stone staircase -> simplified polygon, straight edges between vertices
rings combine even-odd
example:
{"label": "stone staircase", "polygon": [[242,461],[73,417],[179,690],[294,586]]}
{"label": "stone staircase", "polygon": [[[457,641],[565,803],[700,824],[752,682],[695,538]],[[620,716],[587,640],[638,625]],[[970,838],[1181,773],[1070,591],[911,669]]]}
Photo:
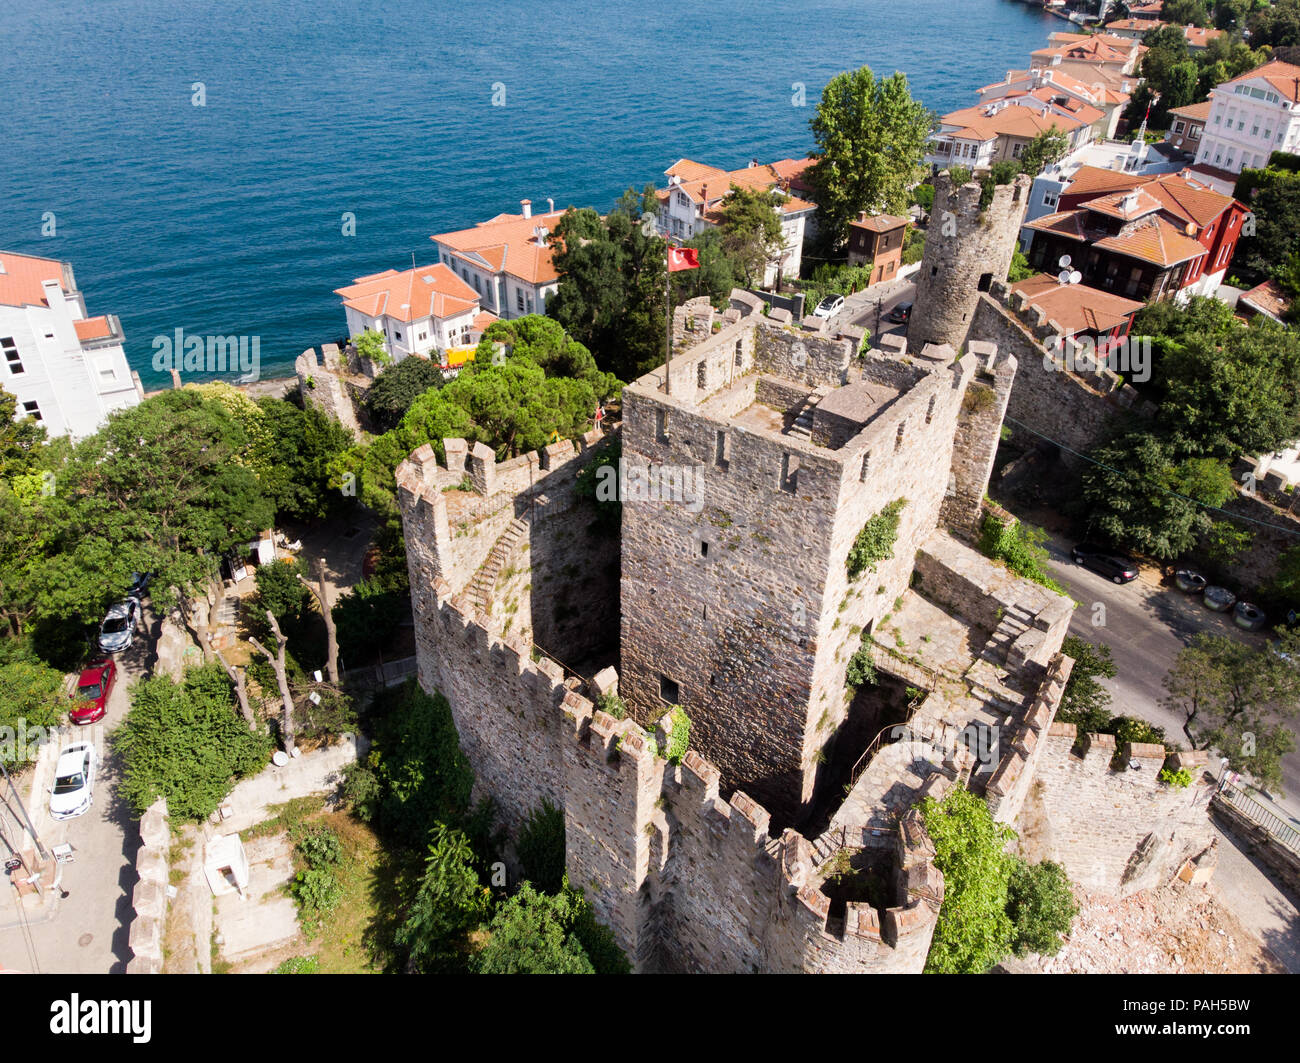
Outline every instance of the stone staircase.
{"label": "stone staircase", "polygon": [[810,439],[813,420],[813,412],[818,404],[829,394],[830,388],[822,387],[815,390],[804,402],[786,434],[804,439]]}
{"label": "stone staircase", "polygon": [[1000,666],[1006,664],[1011,647],[1022,634],[1033,627],[1034,615],[1019,605],[1014,605],[1003,613],[998,625],[986,645],[985,652],[986,659]]}
{"label": "stone staircase", "polygon": [[468,597],[480,613],[485,616],[490,615],[493,591],[504,565],[517,544],[526,533],[528,525],[524,518],[515,517],[493,546],[487,558],[477,571],[469,584]]}

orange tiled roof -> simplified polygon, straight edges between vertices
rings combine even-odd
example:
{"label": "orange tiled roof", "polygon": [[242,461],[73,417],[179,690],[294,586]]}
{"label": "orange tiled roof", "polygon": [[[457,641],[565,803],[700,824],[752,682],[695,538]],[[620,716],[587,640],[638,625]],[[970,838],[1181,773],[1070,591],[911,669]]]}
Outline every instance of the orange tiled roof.
{"label": "orange tiled roof", "polygon": [[1239,303],[1245,303],[1253,308],[1270,316],[1281,319],[1291,307],[1293,301],[1277,283],[1270,279],[1242,294],[1239,298]]}
{"label": "orange tiled roof", "polygon": [[886,214],[878,214],[862,220],[854,220],[849,224],[853,227],[860,228],[877,233],[890,231],[907,224],[908,219]]}
{"label": "orange tiled roof", "polygon": [[[683,159],[674,164],[666,173],[669,177],[680,176],[683,183],[672,188],[656,190],[656,198],[665,202],[674,190],[681,192],[702,209],[706,220],[717,222],[723,201],[733,186],[756,192],[775,190],[786,195],[786,201],[777,208],[779,213],[790,214],[815,209],[815,204],[792,195],[783,186],[794,185],[802,189],[806,183],[797,180],[814,160],[782,160],[778,163],[764,164],[726,171]],[[686,178],[687,173],[697,173],[702,175],[691,180]]]}
{"label": "orange tiled roof", "polygon": [[106,315],[73,322],[78,339],[84,341],[108,338],[113,335],[112,329]]}
{"label": "orange tiled roof", "polygon": [[1045,274],[1038,274],[1012,286],[1012,291],[1028,294],[1030,305],[1039,306],[1046,314],[1049,320],[1054,321],[1072,335],[1079,332],[1107,332],[1129,318],[1144,306],[1142,302],[1131,300],[1082,284],[1063,285],[1055,278]]}
{"label": "orange tiled roof", "polygon": [[1089,200],[1082,205],[1090,211],[1126,221],[1130,221],[1158,211],[1161,207],[1161,202],[1140,185],[1135,189],[1116,192]]}
{"label": "orange tiled roof", "polygon": [[1025,227],[1033,230],[1062,236],[1081,241],[1090,240],[1090,234],[1084,226],[1086,213],[1082,208],[1049,214],[1025,223]]}
{"label": "orange tiled roof", "polygon": [[1080,122],[1086,124],[1091,124],[1104,117],[1105,112],[1071,96],[1063,96],[1051,86],[1044,85],[1030,92],[1028,96],[1066,111]]}
{"label": "orange tiled roof", "polygon": [[1064,195],[1089,194],[1104,195],[1112,192],[1131,189],[1143,183],[1144,178],[1136,175],[1088,165],[1083,165],[1076,171],[1070,183],[1064,190]]}
{"label": "orange tiled roof", "polygon": [[955,131],[944,135],[967,139],[991,140],[1000,135],[1031,138],[1056,126],[1061,131],[1070,132],[1090,123],[1073,117],[1049,112],[1046,116],[1038,108],[1012,103],[999,109],[995,114],[987,115],[984,106],[965,108],[940,117],[941,124],[959,127]]}
{"label": "orange tiled roof", "polygon": [[504,272],[532,284],[544,284],[558,280],[549,245],[538,242],[534,235],[536,229],[551,230],[562,215],[562,210],[524,218],[523,214],[503,214],[468,229],[430,236],[432,240],[447,247],[471,264],[497,272]]}
{"label": "orange tiled roof", "polygon": [[472,331],[480,333],[484,331],[493,323],[498,320],[498,316],[486,310],[481,310],[478,315],[474,318],[472,325]]}
{"label": "orange tiled roof", "polygon": [[1294,103],[1300,102],[1300,67],[1280,61],[1272,61],[1225,83],[1230,85],[1259,78],[1263,78],[1289,102]]}
{"label": "orange tiled roof", "polygon": [[1126,63],[1136,55],[1140,57],[1148,49],[1134,41],[1102,35],[1082,35],[1059,33],[1052,36],[1061,43],[1056,46],[1033,51],[1030,55],[1040,58],[1059,57],[1063,60],[1092,63]]}
{"label": "orange tiled roof", "polygon": [[1143,186],[1144,190],[1159,200],[1164,210],[1183,220],[1195,223],[1200,229],[1208,226],[1233,204],[1233,199],[1188,178],[1185,173],[1160,175]]}
{"label": "orange tiled roof", "polygon": [[1211,101],[1207,100],[1202,102],[1177,108],[1170,109],[1170,114],[1179,116],[1189,120],[1204,122],[1208,121],[1210,113]]}
{"label": "orange tiled roof", "polygon": [[1223,36],[1224,30],[1197,27],[1193,25],[1187,25],[1184,29],[1184,33],[1190,48],[1205,48],[1211,40]]}
{"label": "orange tiled roof", "polygon": [[1124,255],[1166,267],[1191,260],[1205,254],[1206,250],[1199,242],[1185,235],[1157,213],[1143,218],[1122,230],[1120,234],[1096,241],[1094,246],[1115,251]]}
{"label": "orange tiled roof", "polygon": [[337,290],[345,305],[371,317],[385,315],[406,323],[432,317],[443,319],[474,309],[479,303],[479,294],[443,263],[402,271],[390,270],[359,278],[351,285]]}
{"label": "orange tiled roof", "polygon": [[59,261],[10,252],[0,252],[0,305],[19,306],[48,306],[41,282],[52,280],[59,282],[62,288],[64,281],[64,264]]}
{"label": "orange tiled roof", "polygon": [[1147,32],[1163,26],[1167,24],[1159,20],[1139,19],[1130,18],[1117,20],[1105,24],[1105,30],[1110,31],[1134,31]]}

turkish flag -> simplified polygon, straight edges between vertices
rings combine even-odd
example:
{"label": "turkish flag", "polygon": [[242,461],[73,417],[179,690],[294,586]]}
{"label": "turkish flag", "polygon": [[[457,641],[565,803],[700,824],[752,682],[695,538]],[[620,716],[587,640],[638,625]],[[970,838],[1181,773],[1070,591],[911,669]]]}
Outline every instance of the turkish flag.
{"label": "turkish flag", "polygon": [[679,271],[699,268],[698,253],[696,249],[683,247],[668,247],[667,267],[669,272]]}

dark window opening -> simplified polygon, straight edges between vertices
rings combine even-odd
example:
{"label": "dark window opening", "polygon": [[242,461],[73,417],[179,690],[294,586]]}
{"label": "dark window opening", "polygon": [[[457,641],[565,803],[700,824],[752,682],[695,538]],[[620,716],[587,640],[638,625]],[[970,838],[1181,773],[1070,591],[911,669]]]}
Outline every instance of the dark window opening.
{"label": "dark window opening", "polygon": [[668,414],[666,410],[660,409],[656,411],[656,434],[658,442],[668,442]]}
{"label": "dark window opening", "polygon": [[991,286],[993,275],[990,271],[981,275],[978,285],[978,291],[983,292],[988,292]]}
{"label": "dark window opening", "polygon": [[787,452],[783,454],[780,484],[780,489],[785,492],[794,493],[796,489],[799,460],[797,456]]}
{"label": "dark window opening", "polygon": [[680,701],[680,692],[678,683],[661,674],[660,677],[660,698],[665,702],[671,704],[678,704]]}
{"label": "dark window opening", "polygon": [[700,553],[702,557],[708,557],[708,549],[709,545],[707,541],[700,541]]}

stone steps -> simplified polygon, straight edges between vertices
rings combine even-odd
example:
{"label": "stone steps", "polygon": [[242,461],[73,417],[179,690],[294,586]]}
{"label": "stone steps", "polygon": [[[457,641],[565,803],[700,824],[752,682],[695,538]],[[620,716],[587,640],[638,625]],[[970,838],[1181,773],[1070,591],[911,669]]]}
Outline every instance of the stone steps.
{"label": "stone steps", "polygon": [[829,394],[831,389],[826,387],[819,387],[805,401],[786,434],[792,436],[810,440],[813,421],[813,412],[818,404]]}
{"label": "stone steps", "polygon": [[528,524],[524,518],[515,517],[493,546],[487,558],[471,580],[468,591],[469,599],[483,615],[489,615],[492,602],[492,594],[499,576],[515,547],[526,532]]}

